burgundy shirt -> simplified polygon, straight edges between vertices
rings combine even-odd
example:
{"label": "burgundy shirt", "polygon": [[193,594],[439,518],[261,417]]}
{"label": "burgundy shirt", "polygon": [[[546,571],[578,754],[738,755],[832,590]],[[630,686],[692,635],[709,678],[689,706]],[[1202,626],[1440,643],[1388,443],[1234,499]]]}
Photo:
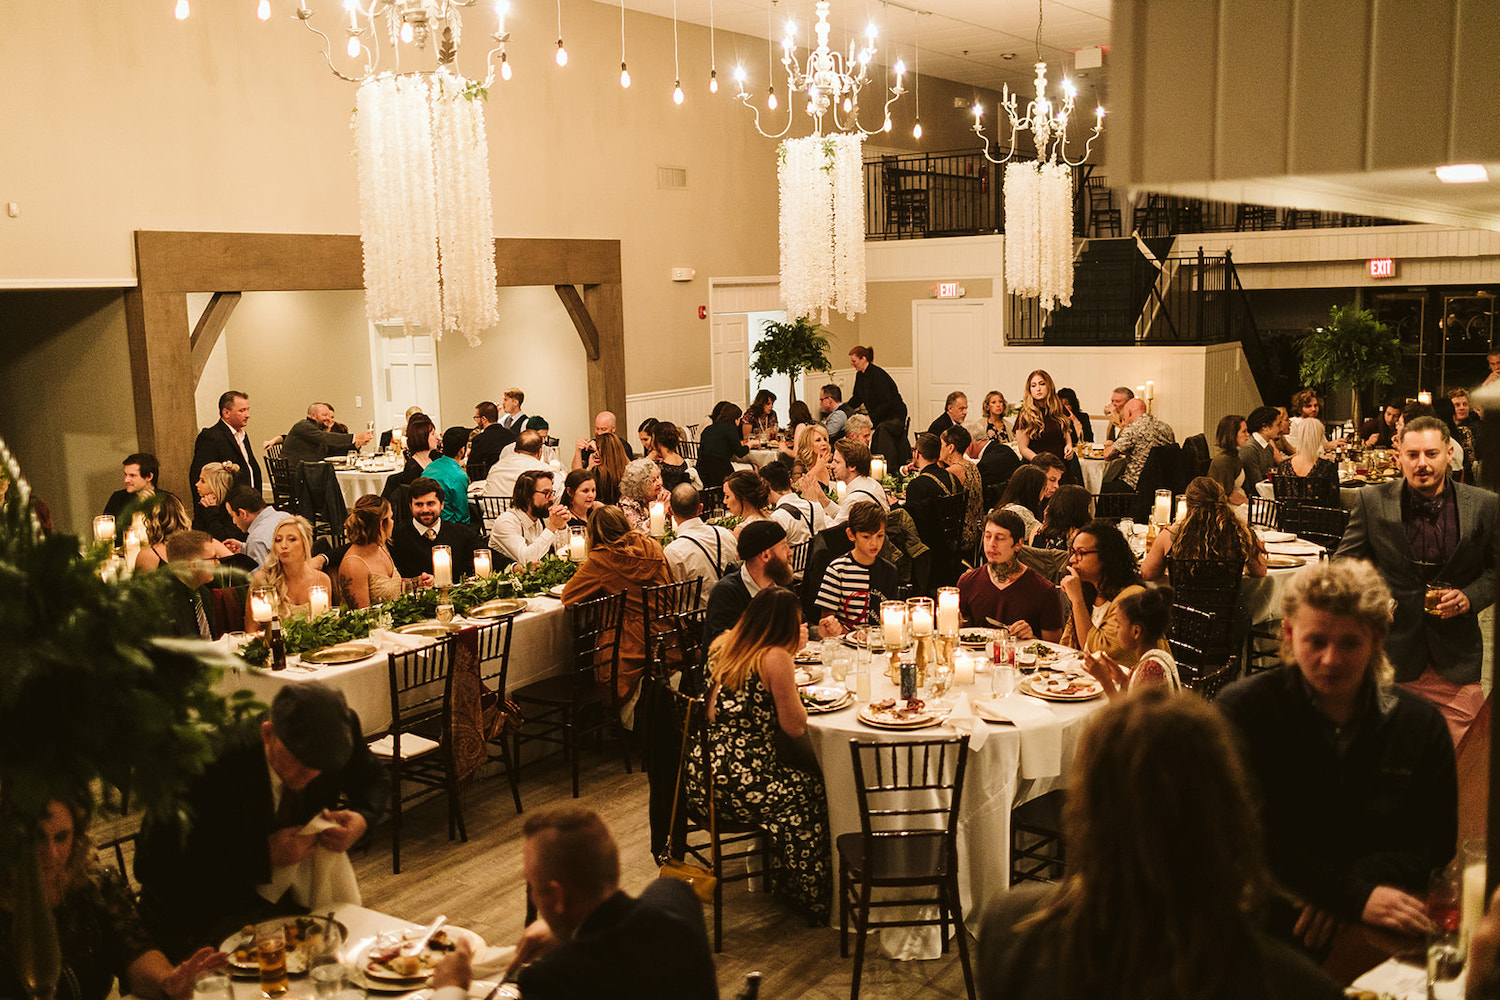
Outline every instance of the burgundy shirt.
{"label": "burgundy shirt", "polygon": [[966,623],[975,627],[992,627],[992,620],[1007,625],[1025,619],[1035,635],[1060,630],[1063,624],[1060,600],[1056,589],[1034,570],[1027,568],[1018,578],[1003,589],[996,587],[986,566],[980,566],[964,574],[958,582],[961,615]]}

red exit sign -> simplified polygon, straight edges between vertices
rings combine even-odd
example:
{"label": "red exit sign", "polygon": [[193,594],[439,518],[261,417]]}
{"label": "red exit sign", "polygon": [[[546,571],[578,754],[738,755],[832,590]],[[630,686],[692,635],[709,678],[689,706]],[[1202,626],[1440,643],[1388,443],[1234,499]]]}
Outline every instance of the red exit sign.
{"label": "red exit sign", "polygon": [[936,298],[960,298],[963,294],[963,290],[958,282],[940,282],[937,286]]}
{"label": "red exit sign", "polygon": [[1394,278],[1396,273],[1396,267],[1394,259],[1388,258],[1368,259],[1368,272],[1370,277],[1376,279],[1385,279]]}

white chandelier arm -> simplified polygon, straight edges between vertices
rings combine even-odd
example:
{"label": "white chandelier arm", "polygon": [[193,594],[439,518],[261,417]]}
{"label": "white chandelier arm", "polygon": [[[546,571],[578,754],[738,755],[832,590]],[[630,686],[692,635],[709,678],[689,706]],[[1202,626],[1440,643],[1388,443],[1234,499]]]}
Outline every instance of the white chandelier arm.
{"label": "white chandelier arm", "polygon": [[754,125],[758,133],[769,139],[780,139],[786,136],[790,129],[793,120],[792,109],[788,107],[788,121],[780,131],[775,133],[767,132],[761,125],[759,108],[753,103],[753,95],[746,91],[741,83],[737,97],[743,105],[750,109],[754,116]]}

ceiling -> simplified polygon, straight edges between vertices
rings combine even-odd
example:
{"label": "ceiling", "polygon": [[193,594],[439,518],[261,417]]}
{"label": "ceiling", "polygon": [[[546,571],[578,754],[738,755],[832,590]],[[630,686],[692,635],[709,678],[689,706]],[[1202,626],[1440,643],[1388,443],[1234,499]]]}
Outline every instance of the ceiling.
{"label": "ceiling", "polygon": [[[905,0],[830,0],[830,47],[847,51],[849,39],[873,21],[880,31],[877,58],[886,65],[901,57],[909,71],[999,91],[1004,84],[1030,95],[1037,53],[1038,4],[1025,0]],[[1098,68],[1073,75],[1073,50],[1110,43],[1110,0],[1040,0],[1042,19],[1040,58],[1049,64],[1049,80],[1055,83],[1065,70],[1077,81],[1082,101],[1094,102],[1104,71]],[[714,29],[780,41],[788,18],[798,24],[798,50],[805,53],[815,21],[814,0],[698,0],[677,4],[677,18],[708,27],[711,13]],[[625,8],[669,18],[673,17],[674,0],[624,0]],[[745,67],[753,78],[764,77],[765,65]]]}

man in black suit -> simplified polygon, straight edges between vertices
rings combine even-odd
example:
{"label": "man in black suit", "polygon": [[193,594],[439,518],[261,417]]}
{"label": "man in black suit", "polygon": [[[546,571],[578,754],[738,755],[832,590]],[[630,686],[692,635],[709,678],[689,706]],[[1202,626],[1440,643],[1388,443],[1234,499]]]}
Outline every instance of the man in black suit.
{"label": "man in black suit", "polygon": [[966,417],[968,404],[966,395],[960,391],[954,391],[949,394],[946,399],[944,412],[937,417],[929,426],[927,433],[934,435],[939,435],[950,427],[962,425]]}
{"label": "man in black suit", "polygon": [[949,586],[957,581],[958,573],[956,554],[948,542],[937,504],[938,499],[949,496],[961,488],[955,477],[938,462],[942,447],[941,439],[933,433],[918,434],[915,443],[912,468],[918,473],[907,485],[905,505],[917,528],[918,535],[931,551],[928,581],[930,587]]}
{"label": "man in black suit", "polygon": [[[157,489],[157,480],[159,473],[159,462],[152,453],[133,453],[122,460],[122,488],[114,492],[107,501],[102,513],[118,517],[129,506],[133,505],[138,499],[148,497]],[[117,530],[117,538],[123,538],[123,528],[128,527],[128,521]]]}
{"label": "man in black suit", "polygon": [[[527,1000],[584,997],[670,997],[679,1000],[718,1000],[717,981],[700,900],[684,881],[657,878],[635,899],[619,889],[619,853],[615,842],[601,818],[589,808],[566,806],[528,817],[524,825],[523,872],[540,917],[524,930],[511,970],[520,969],[516,982]],[[456,987],[469,985],[459,980],[447,994],[439,991],[434,1000],[463,995]]]}
{"label": "man in black suit", "polygon": [[332,454],[340,454],[352,448],[359,448],[372,439],[373,433],[367,430],[353,434],[335,432],[334,410],[329,404],[319,402],[309,405],[306,418],[293,425],[284,437],[282,457],[297,467],[297,463],[322,461]]}
{"label": "man in black suit", "polygon": [[166,597],[171,615],[170,634],[177,637],[211,639],[222,633],[213,627],[212,598],[209,589],[217,564],[214,539],[205,532],[192,530],[174,532],[166,540],[167,570]]}
{"label": "man in black suit", "polygon": [[410,516],[400,518],[395,527],[389,546],[396,567],[402,578],[429,577],[432,572],[431,548],[438,545],[450,546],[456,583],[460,576],[473,574],[473,552],[483,544],[476,533],[468,526],[440,518],[444,503],[444,493],[438,481],[423,476],[416,479],[409,486]]}
{"label": "man in black suit", "polygon": [[483,401],[475,405],[474,420],[478,431],[470,437],[467,471],[471,481],[483,480],[505,446],[515,440],[515,436],[499,423],[499,410],[492,401]]}
{"label": "man in black suit", "polygon": [[[174,818],[149,820],[143,826],[134,866],[142,888],[140,911],[154,939],[170,957],[190,954],[196,944],[216,944],[243,923],[282,913],[307,910],[293,875],[309,864],[317,846],[340,854],[359,841],[384,811],[389,788],[384,772],[366,748],[359,720],[338,691],[316,681],[298,681],[282,687],[267,715],[232,732],[207,768],[191,782],[183,802],[191,821],[186,827]],[[302,836],[298,831],[317,815],[335,824],[319,833]],[[291,882],[283,893],[274,889]]]}
{"label": "man in black suit", "polygon": [[[1497,503],[1494,493],[1453,482],[1449,476],[1449,432],[1445,422],[1425,415],[1404,423],[1397,444],[1403,480],[1360,489],[1346,530],[1335,556],[1370,560],[1381,574],[1397,603],[1384,648],[1396,671],[1396,682],[1438,704],[1457,743],[1472,724],[1484,700],[1480,684],[1483,643],[1477,614],[1496,599],[1496,570],[1494,561]],[[1432,606],[1425,604],[1430,589]]]}
{"label": "man in black suit", "polygon": [[231,462],[240,468],[234,479],[235,485],[248,485],[259,491],[263,485],[262,471],[254,456],[245,430],[251,412],[247,394],[233,389],[221,395],[219,402],[221,420],[210,427],[201,429],[197,436],[190,468],[190,485],[195,486],[204,464]]}

